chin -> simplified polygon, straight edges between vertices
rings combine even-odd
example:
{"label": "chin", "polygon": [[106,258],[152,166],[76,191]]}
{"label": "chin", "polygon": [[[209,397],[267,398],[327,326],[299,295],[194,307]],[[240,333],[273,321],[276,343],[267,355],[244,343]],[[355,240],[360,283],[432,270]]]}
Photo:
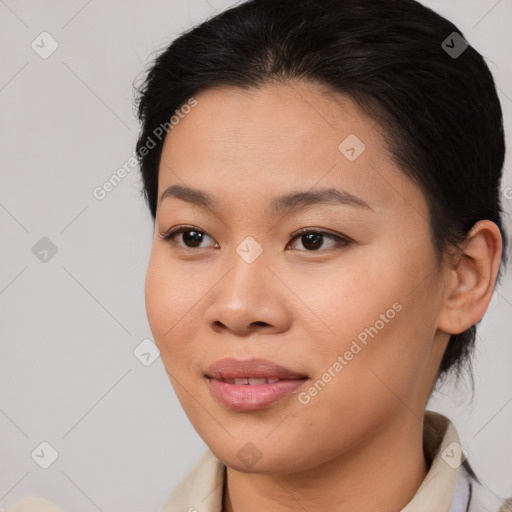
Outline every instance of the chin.
{"label": "chin", "polygon": [[288,447],[277,437],[272,442],[261,440],[250,441],[250,435],[243,439],[231,440],[223,446],[209,444],[209,448],[220,461],[229,468],[243,473],[258,474],[291,474],[314,468],[322,462],[317,455],[310,458],[301,457],[296,442],[294,446]]}

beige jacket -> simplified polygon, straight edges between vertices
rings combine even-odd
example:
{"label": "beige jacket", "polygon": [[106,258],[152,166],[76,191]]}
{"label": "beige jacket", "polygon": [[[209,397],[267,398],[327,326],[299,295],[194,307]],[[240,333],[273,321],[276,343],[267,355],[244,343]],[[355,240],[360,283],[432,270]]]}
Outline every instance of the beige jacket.
{"label": "beige jacket", "polygon": [[[411,500],[400,512],[512,512],[512,499],[501,500],[492,492],[473,478],[471,467],[467,463],[459,464],[462,457],[457,433],[453,425],[446,417],[434,412],[426,411],[423,431],[425,452],[430,468],[423,482]],[[195,466],[173,490],[160,512],[222,512],[223,489],[226,476],[226,466],[217,459],[208,449]],[[39,497],[27,496],[6,512],[62,512],[56,506]]]}
{"label": "beige jacket", "polygon": [[[430,468],[423,482],[411,500],[400,512],[512,512],[512,499],[502,500],[489,490],[472,478],[469,464],[459,464],[462,458],[458,435],[452,423],[443,415],[426,410],[423,431],[424,449]],[[179,511],[222,512],[223,489],[226,476],[226,468],[208,449],[197,464],[179,484],[170,495],[160,512],[175,512]]]}

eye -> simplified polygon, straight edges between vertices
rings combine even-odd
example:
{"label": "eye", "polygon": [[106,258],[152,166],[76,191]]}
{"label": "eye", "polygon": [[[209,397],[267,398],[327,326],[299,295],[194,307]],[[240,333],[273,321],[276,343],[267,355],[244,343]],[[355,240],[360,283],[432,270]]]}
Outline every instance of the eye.
{"label": "eye", "polygon": [[[292,240],[300,239],[307,252],[313,252],[318,251],[323,248],[325,238],[329,239],[333,241],[330,248],[345,247],[352,243],[352,241],[342,236],[327,232],[322,230],[318,230],[310,228],[305,228],[293,235]],[[185,249],[189,249],[206,248],[201,246],[201,243],[206,239],[211,237],[201,230],[193,226],[178,226],[165,233],[158,234],[162,240],[169,241]],[[178,235],[182,235],[182,241],[185,245],[183,246],[174,240]]]}
{"label": "eye", "polygon": [[182,241],[186,244],[180,248],[190,249],[201,248],[200,245],[205,239],[205,237],[210,238],[205,232],[198,229],[193,226],[177,226],[177,227],[165,233],[160,233],[159,235],[162,240],[169,241],[174,244],[179,245],[174,239],[181,234],[187,235],[182,237]]}
{"label": "eye", "polygon": [[322,248],[324,239],[328,238],[334,241],[330,248],[344,247],[352,243],[350,240],[342,236],[320,230],[309,228],[304,228],[294,235],[293,240],[300,239],[304,247],[306,247],[308,252],[315,252]]}

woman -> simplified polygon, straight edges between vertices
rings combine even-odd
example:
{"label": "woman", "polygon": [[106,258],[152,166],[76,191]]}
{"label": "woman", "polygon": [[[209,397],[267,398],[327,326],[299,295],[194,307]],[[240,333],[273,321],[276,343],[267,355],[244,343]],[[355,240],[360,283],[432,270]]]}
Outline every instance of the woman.
{"label": "woman", "polygon": [[436,382],[467,364],[474,343],[477,325],[487,308],[505,257],[499,192],[504,153],[502,117],[493,79],[482,57],[466,41],[454,25],[413,0],[251,0],[226,11],[177,38],[154,62],[140,95],[139,111],[142,127],[138,145],[145,195],[156,225],[146,282],[146,307],[152,333],[180,403],[209,450],[169,498],[162,511],[351,510],[408,511],[511,510],[481,485],[472,471],[453,425],[444,416],[424,410]]}
{"label": "woman", "polygon": [[145,197],[156,225],[145,290],[148,319],[170,380],[187,415],[209,449],[169,497],[162,511],[218,512],[351,510],[388,512],[512,510],[512,504],[493,495],[476,479],[450,419],[425,409],[434,386],[451,372],[459,373],[469,365],[478,323],[487,309],[506,257],[499,191],[505,149],[501,109],[491,74],[481,55],[468,44],[455,25],[413,0],[251,0],[217,15],[177,38],[155,61],[140,92],[139,115],[143,126],[137,145]]}

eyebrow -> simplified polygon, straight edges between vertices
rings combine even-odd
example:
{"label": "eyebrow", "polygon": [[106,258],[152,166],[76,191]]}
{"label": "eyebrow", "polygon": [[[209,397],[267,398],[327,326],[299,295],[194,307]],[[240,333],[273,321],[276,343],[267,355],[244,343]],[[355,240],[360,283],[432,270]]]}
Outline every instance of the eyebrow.
{"label": "eyebrow", "polygon": [[[346,191],[331,187],[312,191],[297,191],[288,193],[277,197],[272,200],[268,211],[274,215],[282,214],[282,213],[297,209],[320,204],[341,205],[345,205],[354,206],[374,211],[367,202],[360,198]],[[204,191],[186,186],[176,184],[169,187],[163,192],[160,198],[160,203],[167,198],[173,197],[189,203],[207,208],[215,212],[222,211],[221,203],[212,195]]]}

